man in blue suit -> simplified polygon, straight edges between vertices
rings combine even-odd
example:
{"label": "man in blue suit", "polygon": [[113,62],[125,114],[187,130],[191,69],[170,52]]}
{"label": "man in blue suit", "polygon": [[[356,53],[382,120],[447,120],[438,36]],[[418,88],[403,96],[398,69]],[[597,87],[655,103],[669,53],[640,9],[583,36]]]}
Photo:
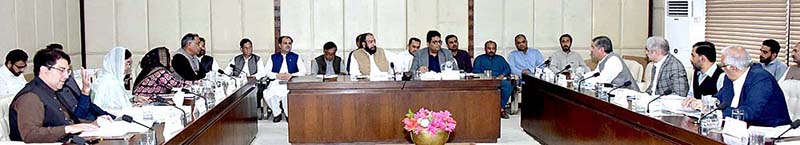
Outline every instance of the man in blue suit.
{"label": "man in blue suit", "polygon": [[722,51],[721,67],[727,73],[722,89],[716,94],[721,103],[726,104],[730,104],[730,107],[723,109],[723,115],[730,118],[733,108],[737,108],[745,113],[742,120],[746,122],[751,126],[767,126],[771,127],[789,124],[791,123],[783,93],[773,76],[769,73],[760,65],[751,65],[751,59],[745,49],[740,46],[729,46]]}

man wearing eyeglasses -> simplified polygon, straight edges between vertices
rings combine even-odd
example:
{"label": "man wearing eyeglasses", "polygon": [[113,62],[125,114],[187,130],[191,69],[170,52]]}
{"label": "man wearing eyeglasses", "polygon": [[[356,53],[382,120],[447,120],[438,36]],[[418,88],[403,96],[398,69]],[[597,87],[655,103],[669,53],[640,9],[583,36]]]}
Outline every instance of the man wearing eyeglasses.
{"label": "man wearing eyeglasses", "polygon": [[94,123],[83,123],[69,109],[70,104],[66,102],[67,96],[62,96],[57,92],[66,86],[64,85],[71,73],[69,56],[61,51],[53,49],[43,49],[34,54],[34,64],[33,71],[36,77],[23,88],[12,101],[9,107],[9,123],[10,137],[12,141],[23,141],[26,143],[45,143],[56,142],[67,143],[75,136],[81,132],[95,130],[98,128]]}
{"label": "man wearing eyeglasses", "polygon": [[0,90],[0,98],[12,96],[17,94],[24,86],[27,82],[22,74],[27,66],[27,62],[28,56],[23,50],[19,49],[14,49],[9,52],[6,57],[5,62],[5,68],[0,68],[0,82],[3,86]]}

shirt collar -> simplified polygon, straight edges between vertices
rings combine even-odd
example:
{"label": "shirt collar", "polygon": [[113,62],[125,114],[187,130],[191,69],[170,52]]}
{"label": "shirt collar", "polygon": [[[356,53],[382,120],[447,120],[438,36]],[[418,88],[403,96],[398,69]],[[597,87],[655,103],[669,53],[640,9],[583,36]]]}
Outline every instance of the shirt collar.
{"label": "shirt collar", "polygon": [[653,64],[655,65],[654,66],[658,67],[662,67],[661,66],[669,56],[670,55],[665,55],[662,59]]}
{"label": "shirt collar", "polygon": [[767,66],[776,65],[780,63],[780,60],[777,58],[774,59],[774,60],[769,63],[764,66]]}
{"label": "shirt collar", "polygon": [[714,73],[718,66],[716,64],[712,64],[705,72],[702,73],[705,74],[707,76],[713,76]]}
{"label": "shirt collar", "polygon": [[744,82],[745,81],[750,69],[750,67],[747,67],[745,70],[738,79],[733,82],[734,83],[736,83],[743,84]]}

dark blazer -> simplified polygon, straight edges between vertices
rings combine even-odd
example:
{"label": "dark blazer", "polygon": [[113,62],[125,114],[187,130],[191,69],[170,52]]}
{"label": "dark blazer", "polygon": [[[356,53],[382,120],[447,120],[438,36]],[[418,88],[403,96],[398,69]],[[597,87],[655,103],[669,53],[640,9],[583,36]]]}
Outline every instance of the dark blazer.
{"label": "dark blazer", "polygon": [[[789,124],[791,123],[789,116],[788,111],[783,92],[774,77],[769,73],[760,65],[752,65],[747,75],[740,95],[738,108],[745,113],[743,120],[749,124],[747,125],[763,126],[767,126],[771,127]],[[722,88],[716,95],[722,104],[731,104],[733,97],[733,86],[732,82],[728,76],[726,76]],[[732,108],[728,107],[723,110],[723,113],[725,117],[731,116]]]}

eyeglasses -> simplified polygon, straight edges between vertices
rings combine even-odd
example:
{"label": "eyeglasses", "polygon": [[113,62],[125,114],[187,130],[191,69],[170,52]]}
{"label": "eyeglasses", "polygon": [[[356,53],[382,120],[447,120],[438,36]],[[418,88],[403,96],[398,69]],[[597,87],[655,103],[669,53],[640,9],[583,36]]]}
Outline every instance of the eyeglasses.
{"label": "eyeglasses", "polygon": [[48,65],[49,66],[45,66],[49,68],[49,69],[53,69],[57,70],[63,74],[67,75],[71,75],[72,71],[72,69],[70,68],[64,68],[56,67]]}
{"label": "eyeglasses", "polygon": [[20,66],[18,65],[12,65],[15,67],[19,70],[22,70],[27,67],[27,64],[23,65]]}
{"label": "eyeglasses", "polygon": [[437,44],[441,44],[443,42],[440,40],[438,41],[432,41],[431,43]]}

